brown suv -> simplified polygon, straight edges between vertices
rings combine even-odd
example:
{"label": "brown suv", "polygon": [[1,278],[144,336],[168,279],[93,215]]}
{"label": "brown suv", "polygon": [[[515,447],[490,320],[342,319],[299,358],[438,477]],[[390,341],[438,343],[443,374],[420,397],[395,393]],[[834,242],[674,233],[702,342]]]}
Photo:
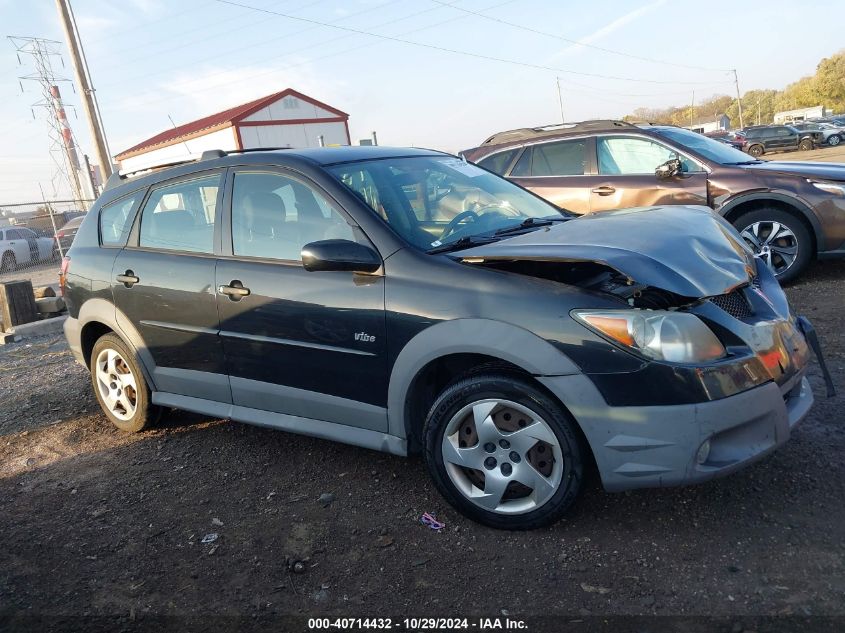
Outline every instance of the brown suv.
{"label": "brown suv", "polygon": [[578,214],[622,208],[672,204],[709,206],[733,224],[757,254],[764,259],[782,283],[796,277],[813,258],[845,256],[845,164],[757,161],[728,145],[675,126],[635,125],[619,121],[593,121],[543,127],[519,129],[495,134],[478,147],[461,152],[466,159],[507,178],[560,207]]}

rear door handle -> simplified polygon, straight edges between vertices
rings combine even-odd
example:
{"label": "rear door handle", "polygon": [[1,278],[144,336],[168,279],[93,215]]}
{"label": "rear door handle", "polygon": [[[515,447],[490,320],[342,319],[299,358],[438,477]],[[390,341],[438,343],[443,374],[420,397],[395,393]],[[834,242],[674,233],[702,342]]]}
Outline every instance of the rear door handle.
{"label": "rear door handle", "polygon": [[591,192],[602,196],[606,196],[615,193],[616,189],[610,186],[601,186],[592,189]]}
{"label": "rear door handle", "polygon": [[218,287],[218,292],[228,296],[231,301],[238,301],[245,297],[250,295],[250,289],[243,286],[242,282],[238,280],[232,280],[229,285],[222,285]]}
{"label": "rear door handle", "polygon": [[126,270],[125,273],[116,276],[116,280],[124,285],[125,287],[130,288],[135,284],[139,282],[140,280],[138,276],[136,276],[132,270]]}

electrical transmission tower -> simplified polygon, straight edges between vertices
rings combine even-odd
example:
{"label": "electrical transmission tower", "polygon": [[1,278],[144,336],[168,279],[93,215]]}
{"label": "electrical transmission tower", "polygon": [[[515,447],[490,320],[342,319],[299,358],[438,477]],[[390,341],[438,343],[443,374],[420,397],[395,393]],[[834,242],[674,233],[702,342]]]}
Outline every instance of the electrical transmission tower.
{"label": "electrical transmission tower", "polygon": [[[53,59],[58,58],[64,68],[60,50],[61,42],[41,38],[10,36],[8,38],[16,48],[19,63],[23,65],[22,56],[30,56],[35,69],[33,73],[20,77],[22,93],[24,81],[32,81],[39,85],[42,98],[31,106],[46,109],[48,113],[50,148],[50,155],[56,167],[53,183],[54,196],[57,188],[56,180],[61,179],[66,181],[80,209],[85,209],[86,190],[82,187],[92,186],[90,172],[82,174],[84,181],[80,180],[80,161],[73,133],[69,124],[59,88],[60,83],[70,83],[69,79],[57,75],[53,69]],[[63,157],[58,160],[57,155]]]}

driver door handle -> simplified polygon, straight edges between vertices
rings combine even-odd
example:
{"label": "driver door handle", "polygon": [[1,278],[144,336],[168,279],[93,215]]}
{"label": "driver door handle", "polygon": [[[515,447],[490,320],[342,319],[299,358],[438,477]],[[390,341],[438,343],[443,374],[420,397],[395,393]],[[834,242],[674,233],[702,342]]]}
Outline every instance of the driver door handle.
{"label": "driver door handle", "polygon": [[611,186],[601,186],[591,189],[591,192],[602,196],[606,196],[615,193],[616,189]]}
{"label": "driver door handle", "polygon": [[250,289],[244,287],[241,281],[237,280],[232,280],[229,285],[223,285],[219,286],[218,291],[220,294],[227,295],[231,301],[238,301],[245,297],[250,295]]}
{"label": "driver door handle", "polygon": [[140,280],[138,276],[136,276],[132,270],[127,270],[122,274],[118,274],[115,279],[120,283],[124,284],[125,287],[130,288],[135,284],[139,282]]}

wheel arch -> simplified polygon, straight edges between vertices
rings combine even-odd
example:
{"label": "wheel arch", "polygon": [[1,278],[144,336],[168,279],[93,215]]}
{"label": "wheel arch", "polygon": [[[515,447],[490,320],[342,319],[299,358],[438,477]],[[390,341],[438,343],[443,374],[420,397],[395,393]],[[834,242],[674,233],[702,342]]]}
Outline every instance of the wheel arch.
{"label": "wheel arch", "polygon": [[801,200],[790,195],[773,192],[759,192],[736,197],[723,205],[718,209],[719,213],[732,224],[739,217],[746,212],[765,207],[774,207],[794,215],[806,225],[813,241],[813,257],[818,253],[818,245],[824,243],[824,235],[819,221],[809,205]]}
{"label": "wheel arch", "polygon": [[110,302],[102,298],[95,298],[87,300],[80,308],[78,318],[80,325],[80,343],[86,366],[90,367],[91,352],[96,341],[104,334],[111,332],[119,336],[135,355],[137,361],[151,390],[155,391],[155,384],[153,378],[154,361],[141,336],[128,318]]}
{"label": "wheel arch", "polygon": [[441,322],[419,333],[407,343],[398,356],[391,372],[388,394],[388,433],[408,440],[410,452],[419,447],[417,433],[421,428],[430,404],[446,383],[479,367],[492,367],[529,378],[540,375],[566,375],[580,373],[579,368],[567,357],[547,341],[520,327],[493,320],[468,318]]}

